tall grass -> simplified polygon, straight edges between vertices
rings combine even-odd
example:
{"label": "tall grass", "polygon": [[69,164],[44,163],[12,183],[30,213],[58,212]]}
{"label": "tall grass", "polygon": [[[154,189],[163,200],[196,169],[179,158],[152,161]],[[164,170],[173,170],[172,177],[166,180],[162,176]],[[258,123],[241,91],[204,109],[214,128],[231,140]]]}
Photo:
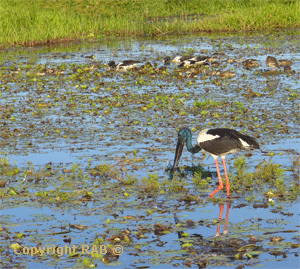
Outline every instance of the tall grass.
{"label": "tall grass", "polygon": [[0,0],[0,45],[30,45],[69,40],[106,36],[135,36],[148,35],[194,33],[204,31],[208,32],[225,31],[241,31],[260,30],[280,28],[292,28],[300,26],[300,0],[169,0],[8,0]]}

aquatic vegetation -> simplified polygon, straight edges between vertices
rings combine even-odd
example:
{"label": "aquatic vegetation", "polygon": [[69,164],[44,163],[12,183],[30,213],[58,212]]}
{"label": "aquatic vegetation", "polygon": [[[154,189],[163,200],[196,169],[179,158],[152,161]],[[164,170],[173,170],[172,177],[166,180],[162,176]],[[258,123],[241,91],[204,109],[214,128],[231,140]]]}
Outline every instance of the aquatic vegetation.
{"label": "aquatic vegetation", "polygon": [[282,166],[281,165],[272,163],[272,161],[270,158],[269,162],[266,162],[265,160],[259,163],[254,174],[255,178],[261,181],[268,182],[275,182],[283,177],[284,173],[284,169],[280,167]]}
{"label": "aquatic vegetation", "polygon": [[20,171],[20,169],[16,167],[10,165],[8,157],[4,158],[0,157],[0,175],[3,176],[10,176],[17,175]]}
{"label": "aquatic vegetation", "polygon": [[169,194],[170,193],[179,192],[186,190],[186,186],[188,186],[188,183],[183,179],[178,178],[180,177],[176,177],[171,180],[167,179],[163,182],[162,183],[163,188],[167,190]]}
{"label": "aquatic vegetation", "polygon": [[126,179],[122,179],[121,182],[122,184],[127,185],[135,185],[133,184],[137,183],[138,179],[135,175],[128,175],[127,174]]}
{"label": "aquatic vegetation", "polygon": [[254,180],[254,174],[248,171],[249,168],[246,163],[246,158],[243,156],[240,157],[234,160],[234,166],[236,170],[236,175],[231,175],[231,180],[233,183],[231,184],[231,188],[240,189],[241,187],[246,189],[253,188],[254,185],[256,184]]}
{"label": "aquatic vegetation", "polygon": [[159,180],[158,174],[157,173],[151,174],[149,172],[147,177],[143,177],[139,182],[139,188],[142,192],[149,193],[154,193],[159,191],[161,187]]}
{"label": "aquatic vegetation", "polygon": [[192,178],[193,182],[196,187],[205,187],[209,184],[208,183],[205,179],[202,178],[202,173],[200,172],[196,172],[193,176]]}
{"label": "aquatic vegetation", "polygon": [[103,163],[105,164],[100,164],[96,166],[90,170],[90,174],[95,177],[109,178],[118,179],[119,179],[121,173],[119,169],[119,168],[114,165],[109,165],[111,164]]}
{"label": "aquatic vegetation", "polygon": [[207,109],[215,107],[220,107],[224,105],[224,103],[222,102],[218,102],[214,100],[206,99],[208,100],[202,101],[204,102],[199,101],[195,101],[194,103],[194,107],[203,108],[201,109],[205,108]]}
{"label": "aquatic vegetation", "polygon": [[263,188],[263,186],[267,186],[268,183],[276,186],[278,192],[283,193],[286,189],[284,182],[282,178],[284,174],[284,169],[278,164],[274,164],[271,159],[267,163],[265,160],[259,163],[256,168],[254,172],[249,172],[249,168],[246,163],[246,157],[242,156],[234,160],[234,166],[236,170],[236,174],[230,176],[232,184],[231,187],[236,190],[240,190],[244,192],[246,190],[256,190],[259,188]]}

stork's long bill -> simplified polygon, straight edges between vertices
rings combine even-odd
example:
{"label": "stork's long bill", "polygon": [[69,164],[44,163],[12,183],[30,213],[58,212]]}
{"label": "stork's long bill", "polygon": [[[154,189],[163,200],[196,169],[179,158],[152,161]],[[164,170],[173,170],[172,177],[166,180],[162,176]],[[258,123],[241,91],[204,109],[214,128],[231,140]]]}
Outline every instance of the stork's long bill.
{"label": "stork's long bill", "polygon": [[181,157],[184,145],[184,141],[180,139],[179,138],[177,144],[176,148],[174,162],[173,166],[172,171],[178,167],[178,165],[180,158]]}

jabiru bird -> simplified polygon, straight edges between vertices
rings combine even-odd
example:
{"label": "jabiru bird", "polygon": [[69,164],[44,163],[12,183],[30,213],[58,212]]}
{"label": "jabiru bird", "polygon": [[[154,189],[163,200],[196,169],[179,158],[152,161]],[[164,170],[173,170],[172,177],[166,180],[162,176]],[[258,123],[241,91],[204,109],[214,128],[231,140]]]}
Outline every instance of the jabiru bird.
{"label": "jabiru bird", "polygon": [[186,127],[179,130],[178,135],[178,140],[176,148],[174,163],[171,172],[172,174],[177,167],[183,150],[185,142],[188,151],[194,154],[200,151],[201,149],[207,152],[214,158],[217,170],[217,173],[219,181],[219,187],[208,196],[212,197],[219,191],[223,188],[223,184],[217,158],[221,156],[226,180],[227,197],[229,197],[230,188],[230,184],[228,178],[225,160],[225,156],[228,154],[237,152],[241,150],[245,150],[260,149],[260,147],[256,140],[252,137],[241,133],[233,129],[224,128],[206,129],[199,132],[196,145],[192,147],[192,134],[189,128]]}

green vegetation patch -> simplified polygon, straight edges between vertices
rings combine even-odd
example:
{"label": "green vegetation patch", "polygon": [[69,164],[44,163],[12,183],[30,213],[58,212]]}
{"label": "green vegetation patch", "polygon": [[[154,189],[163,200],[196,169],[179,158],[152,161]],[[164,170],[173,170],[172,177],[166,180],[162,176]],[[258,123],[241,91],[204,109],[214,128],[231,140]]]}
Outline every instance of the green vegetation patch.
{"label": "green vegetation patch", "polygon": [[194,0],[185,1],[181,0],[125,0],[121,1],[113,0],[74,0],[64,1],[28,0],[24,1],[14,0],[0,0],[0,45],[30,45],[52,43],[77,39],[110,36],[135,36],[196,33],[202,31],[206,32],[227,31],[246,31],[300,27],[300,2],[296,0],[287,1],[275,0],[243,0],[239,1],[205,0],[200,1]]}

